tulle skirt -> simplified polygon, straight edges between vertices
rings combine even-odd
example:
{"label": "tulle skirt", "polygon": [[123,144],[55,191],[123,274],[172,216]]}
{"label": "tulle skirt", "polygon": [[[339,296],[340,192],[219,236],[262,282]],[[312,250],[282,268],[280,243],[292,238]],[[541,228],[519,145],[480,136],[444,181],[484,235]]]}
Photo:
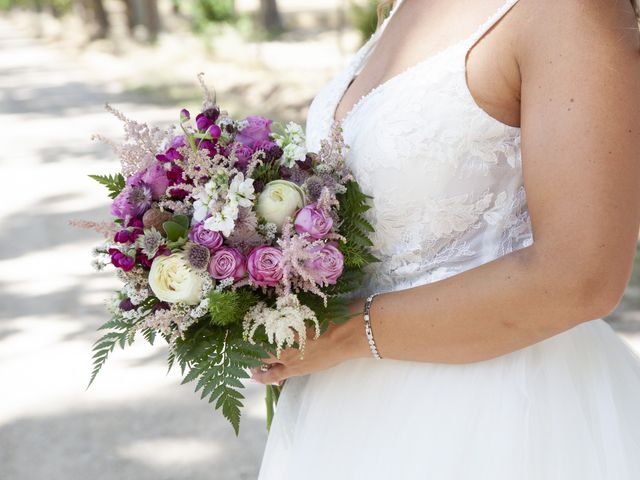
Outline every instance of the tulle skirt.
{"label": "tulle skirt", "polygon": [[259,480],[423,479],[434,480],[640,480],[640,360],[603,320],[597,318],[534,345],[487,361],[465,364],[445,364],[367,359],[350,360],[326,371],[287,380],[280,398],[262,461]]}

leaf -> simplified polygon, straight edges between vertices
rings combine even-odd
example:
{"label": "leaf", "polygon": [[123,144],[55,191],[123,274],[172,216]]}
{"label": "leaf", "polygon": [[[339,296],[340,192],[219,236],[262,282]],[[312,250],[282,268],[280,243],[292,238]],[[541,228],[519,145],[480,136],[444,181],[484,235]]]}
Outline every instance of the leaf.
{"label": "leaf", "polygon": [[89,177],[93,179],[99,183],[107,187],[109,191],[109,197],[113,199],[123,190],[126,184],[126,181],[123,175],[119,173],[115,175],[89,175]]}
{"label": "leaf", "polygon": [[184,215],[174,215],[171,220],[176,223],[182,226],[186,229],[188,229],[190,225],[190,220],[188,216]]}
{"label": "leaf", "polygon": [[180,239],[185,237],[187,232],[187,228],[182,225],[171,220],[170,220],[163,223],[163,228],[167,236],[167,239],[172,242],[176,242]]}

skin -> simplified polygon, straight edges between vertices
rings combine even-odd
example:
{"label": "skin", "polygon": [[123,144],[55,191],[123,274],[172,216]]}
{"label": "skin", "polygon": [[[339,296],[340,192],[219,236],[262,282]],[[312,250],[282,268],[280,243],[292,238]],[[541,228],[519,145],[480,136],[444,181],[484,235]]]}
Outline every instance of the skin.
{"label": "skin", "polygon": [[[470,50],[467,61],[467,81],[476,103],[490,115],[507,124],[521,127],[524,182],[535,241],[532,245],[443,280],[376,296],[371,309],[372,328],[381,357],[389,359],[457,364],[486,360],[521,349],[586,322],[608,315],[618,305],[631,275],[640,221],[640,36],[633,10],[627,0],[522,0]],[[463,32],[471,32],[502,4],[503,0],[482,1],[404,0],[363,70],[344,96],[335,114],[340,120],[360,96],[417,61],[460,39]],[[357,298],[351,305],[354,318],[307,344],[304,360],[295,349],[287,349],[279,357],[264,360],[273,366],[265,373],[255,370],[253,378],[259,383],[281,383],[285,378],[321,371],[350,359],[372,357],[364,333],[361,311],[364,298]]]}

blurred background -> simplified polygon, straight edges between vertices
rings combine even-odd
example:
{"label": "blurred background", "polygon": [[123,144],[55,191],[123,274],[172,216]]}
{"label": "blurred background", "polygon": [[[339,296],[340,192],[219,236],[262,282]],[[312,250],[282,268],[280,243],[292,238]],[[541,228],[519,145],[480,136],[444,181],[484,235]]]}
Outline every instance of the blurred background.
{"label": "blurred background", "polygon": [[[176,121],[179,108],[197,109],[201,100],[196,74],[205,71],[207,84],[216,88],[219,102],[235,117],[251,113],[304,123],[309,102],[375,28],[375,5],[367,0],[0,0],[0,129],[4,141],[0,153],[0,176],[3,191],[0,211],[0,480],[219,480],[255,479],[266,437],[262,386],[247,382],[247,400],[239,439],[219,414],[193,394],[193,385],[179,387],[178,372],[165,373],[166,346],[141,344],[124,351],[115,351],[91,388],[85,391],[91,368],[91,346],[98,337],[95,329],[108,318],[103,302],[118,285],[111,272],[97,273],[91,269],[91,248],[100,241],[99,235],[69,227],[69,219],[107,220],[107,193],[86,175],[116,172],[120,164],[108,148],[89,139],[93,132],[119,139],[121,124],[103,110],[108,101],[133,119],[165,125]],[[627,294],[613,315],[607,319],[630,346],[640,353],[640,255]]]}

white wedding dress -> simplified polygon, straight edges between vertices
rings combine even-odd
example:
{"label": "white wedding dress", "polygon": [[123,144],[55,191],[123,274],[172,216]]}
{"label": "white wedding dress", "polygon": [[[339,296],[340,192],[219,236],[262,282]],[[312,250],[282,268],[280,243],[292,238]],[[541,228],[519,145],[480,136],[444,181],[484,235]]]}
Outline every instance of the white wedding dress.
{"label": "white wedding dress", "polygon": [[[367,358],[351,360],[325,371],[286,380],[261,464],[259,480],[414,480],[640,480],[640,360],[602,319],[594,319],[537,344],[490,360],[466,364],[440,364]],[[370,275],[359,293],[398,290],[444,279],[530,245],[533,241],[522,174],[519,128],[508,126],[490,116],[476,104],[465,82],[465,54],[518,0],[509,0],[468,38],[437,53],[380,85],[358,101],[342,122],[346,142],[350,147],[348,161],[364,192],[374,196],[369,217],[375,227],[374,252],[382,261],[370,266]],[[328,135],[336,106],[351,80],[362,67],[390,16],[341,73],[318,94],[309,111],[307,129],[309,150],[318,150],[320,140]]]}

